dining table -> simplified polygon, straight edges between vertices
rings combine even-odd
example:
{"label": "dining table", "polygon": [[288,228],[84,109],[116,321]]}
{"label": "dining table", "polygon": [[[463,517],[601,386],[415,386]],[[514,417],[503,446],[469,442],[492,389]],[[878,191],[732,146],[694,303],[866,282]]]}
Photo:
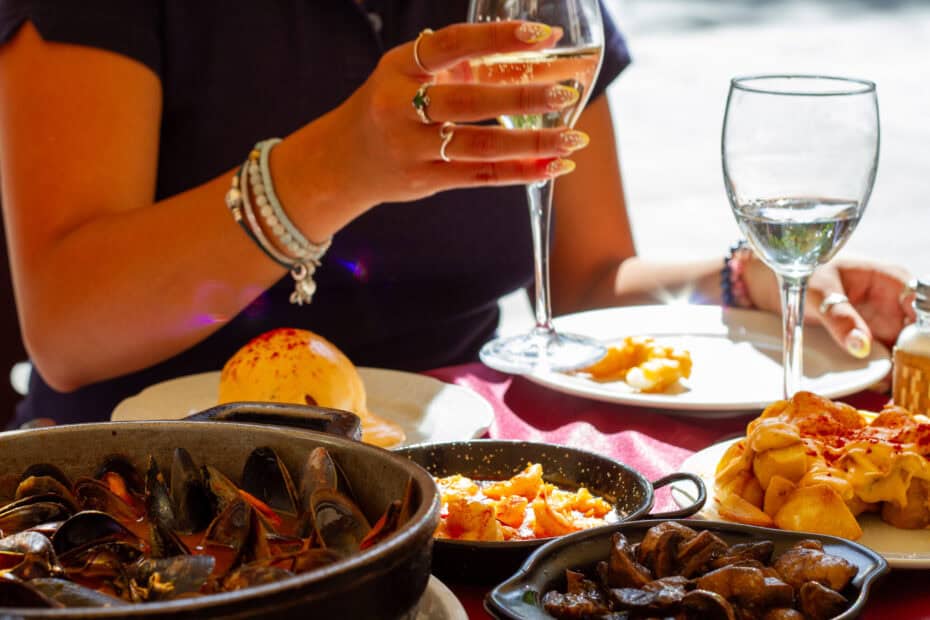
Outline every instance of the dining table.
{"label": "dining table", "polygon": [[[596,452],[615,459],[639,471],[650,480],[678,471],[684,461],[694,453],[722,440],[744,434],[747,423],[761,412],[755,411],[735,413],[733,417],[702,417],[700,412],[669,411],[596,400],[559,392],[538,384],[525,377],[503,374],[477,362],[431,370],[423,373],[445,382],[470,388],[487,400],[495,413],[485,436],[496,439],[510,439],[559,444]],[[874,588],[861,617],[867,620],[894,620],[930,619],[930,571],[896,569],[887,574]],[[446,582],[471,618],[490,618],[482,603],[491,587],[463,583]],[[837,399],[864,410],[878,411],[890,400],[887,392],[868,389]],[[673,500],[666,489],[657,492],[657,508],[674,507]]]}

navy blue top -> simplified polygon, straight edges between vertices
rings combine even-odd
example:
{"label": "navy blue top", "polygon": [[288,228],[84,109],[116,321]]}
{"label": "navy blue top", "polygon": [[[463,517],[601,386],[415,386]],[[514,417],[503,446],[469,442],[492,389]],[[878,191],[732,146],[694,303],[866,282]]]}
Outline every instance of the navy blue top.
{"label": "navy blue top", "polygon": [[[385,50],[415,38],[423,27],[437,28],[467,19],[467,0],[369,0],[363,9],[352,0],[80,0],[0,0],[0,45],[10,39],[26,19],[33,22],[44,39],[104,48],[138,60],[158,75],[164,92],[156,196],[160,200],[199,185],[239,164],[258,140],[290,133],[338,105],[364,82]],[[226,325],[194,347],[156,366],[65,394],[56,392],[34,371],[28,397],[19,405],[15,425],[33,417],[50,417],[62,422],[105,420],[117,403],[147,386],[172,377],[221,368],[227,358],[254,336],[278,326],[304,327],[328,337],[358,365],[418,370],[476,360],[479,347],[492,336],[499,320],[497,298],[531,283],[532,250],[523,188],[452,190],[414,203],[378,205],[338,232],[316,275],[318,289],[311,306],[297,307],[287,302],[293,283],[287,275]],[[605,10],[606,50],[600,77],[591,97],[596,98],[630,61],[624,42]]]}

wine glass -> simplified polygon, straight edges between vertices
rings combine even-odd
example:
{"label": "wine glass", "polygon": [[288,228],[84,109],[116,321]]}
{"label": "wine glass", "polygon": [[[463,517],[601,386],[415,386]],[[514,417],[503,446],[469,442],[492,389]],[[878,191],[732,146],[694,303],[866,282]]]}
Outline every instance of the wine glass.
{"label": "wine glass", "polygon": [[[491,55],[471,60],[472,75],[477,82],[501,85],[543,83],[568,85],[579,91],[580,97],[576,104],[555,112],[501,116],[498,120],[503,126],[513,129],[534,129],[572,127],[583,109],[599,71],[603,55],[604,35],[598,0],[470,0],[469,22],[525,20],[562,28],[562,34],[555,46],[544,50]],[[527,334],[492,340],[480,350],[480,359],[489,366],[504,372],[523,374],[539,369],[570,370],[589,365],[605,355],[606,348],[594,340],[578,335],[556,333],[552,323],[549,287],[549,251],[553,180],[526,185],[534,252],[535,278],[535,327]]]}
{"label": "wine glass", "polygon": [[726,191],[737,222],[757,255],[776,273],[782,294],[784,395],[786,399],[802,388],[802,323],[807,282],[816,267],[830,260],[849,238],[863,214],[873,186],[879,154],[880,126],[875,83],[864,80],[812,75],[763,75],[731,79],[722,133],[722,162]]}

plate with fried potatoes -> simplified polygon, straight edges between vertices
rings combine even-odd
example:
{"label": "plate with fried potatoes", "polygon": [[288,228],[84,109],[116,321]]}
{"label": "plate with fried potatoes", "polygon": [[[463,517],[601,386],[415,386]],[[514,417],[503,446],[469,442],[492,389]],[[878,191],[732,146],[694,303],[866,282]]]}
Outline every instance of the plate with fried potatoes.
{"label": "plate with fried potatoes", "polygon": [[[706,305],[622,306],[556,317],[554,324],[558,331],[593,337],[612,349],[634,340],[649,339],[653,345],[651,350],[674,359],[648,361],[641,369],[656,361],[659,376],[664,369],[679,367],[676,360],[686,356],[691,376],[678,378],[661,391],[647,391],[650,374],[631,370],[627,375],[632,381],[613,376],[594,376],[586,369],[570,372],[536,371],[526,375],[529,380],[557,391],[607,402],[669,410],[673,414],[697,417],[732,417],[763,408],[782,396],[782,330],[780,317],[768,312]],[[804,389],[832,398],[848,395],[869,387],[885,378],[891,370],[890,352],[879,343],[874,343],[869,357],[856,360],[839,347],[820,326],[806,326],[804,337]]]}
{"label": "plate with fried potatoes", "polygon": [[[871,548],[882,556],[892,568],[916,569],[930,568],[930,529],[906,529],[895,527],[885,522],[876,514],[862,514],[857,518],[863,534],[855,542]],[[684,461],[679,470],[697,475],[703,480],[707,491],[707,500],[705,506],[696,516],[709,520],[728,522],[718,512],[719,502],[715,495],[715,472],[718,464],[728,449],[742,438],[733,438],[710,446],[696,453]],[[680,505],[690,504],[693,500],[694,491],[691,485],[673,484],[671,488],[672,497]],[[803,503],[799,509],[803,510]]]}

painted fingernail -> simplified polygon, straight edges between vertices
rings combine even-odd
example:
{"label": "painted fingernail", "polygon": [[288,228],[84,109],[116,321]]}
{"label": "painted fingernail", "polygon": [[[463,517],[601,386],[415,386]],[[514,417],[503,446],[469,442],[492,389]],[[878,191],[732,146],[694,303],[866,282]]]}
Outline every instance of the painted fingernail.
{"label": "painted fingernail", "polygon": [[560,134],[560,141],[562,146],[570,150],[576,150],[584,147],[588,145],[590,141],[590,137],[586,133],[575,130],[568,130]]}
{"label": "painted fingernail", "polygon": [[546,90],[546,101],[548,106],[553,109],[560,109],[577,102],[580,97],[579,91],[572,87],[561,85],[555,85]]}
{"label": "painted fingernail", "polygon": [[869,355],[871,348],[871,342],[868,336],[861,330],[857,328],[852,330],[845,338],[845,345],[848,352],[855,357],[861,359]]}
{"label": "painted fingernail", "polygon": [[550,162],[547,166],[546,171],[548,176],[555,177],[563,175],[571,172],[577,167],[574,161],[563,159],[557,159]]}
{"label": "painted fingernail", "polygon": [[522,42],[529,44],[539,43],[549,38],[552,34],[552,28],[544,24],[532,22],[523,22],[515,31],[516,38]]}

